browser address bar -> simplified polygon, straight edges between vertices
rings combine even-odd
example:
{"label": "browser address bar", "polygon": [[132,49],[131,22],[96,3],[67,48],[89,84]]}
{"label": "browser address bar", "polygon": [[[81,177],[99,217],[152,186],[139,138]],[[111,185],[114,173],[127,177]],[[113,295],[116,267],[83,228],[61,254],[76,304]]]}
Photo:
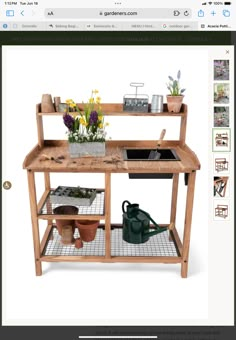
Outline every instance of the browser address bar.
{"label": "browser address bar", "polygon": [[192,12],[190,8],[159,8],[161,9],[154,8],[150,8],[142,9],[144,8],[130,9],[118,9],[110,8],[112,9],[90,8],[87,9],[83,8],[46,8],[44,13],[46,18],[55,19],[107,19],[105,18],[112,19],[147,19],[186,19],[192,17]]}

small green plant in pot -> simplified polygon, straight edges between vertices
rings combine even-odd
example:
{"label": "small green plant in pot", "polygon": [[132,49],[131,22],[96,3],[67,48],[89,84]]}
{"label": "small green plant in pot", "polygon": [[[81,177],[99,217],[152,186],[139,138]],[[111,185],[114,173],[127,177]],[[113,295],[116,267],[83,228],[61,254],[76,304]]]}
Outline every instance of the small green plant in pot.
{"label": "small green plant in pot", "polygon": [[169,76],[169,83],[167,83],[167,87],[170,92],[169,96],[168,94],[167,97],[167,103],[168,111],[171,112],[177,113],[180,112],[184,96],[183,95],[185,89],[181,89],[180,84],[181,71],[179,70],[177,74],[177,79],[172,78],[174,77]]}

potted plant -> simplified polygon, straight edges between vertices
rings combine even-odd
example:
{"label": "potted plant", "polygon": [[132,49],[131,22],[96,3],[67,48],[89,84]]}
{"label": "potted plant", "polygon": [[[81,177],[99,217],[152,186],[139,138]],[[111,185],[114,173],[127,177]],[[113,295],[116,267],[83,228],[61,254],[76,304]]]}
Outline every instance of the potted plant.
{"label": "potted plant", "polygon": [[180,69],[177,74],[177,79],[172,78],[174,77],[169,76],[169,82],[167,85],[167,87],[171,94],[167,95],[167,104],[168,112],[172,112],[176,113],[180,112],[183,100],[183,93],[185,90],[186,89],[181,89],[180,84],[180,80],[181,74]]}
{"label": "potted plant", "polygon": [[76,104],[72,99],[67,100],[66,102],[69,108],[69,112],[67,112],[63,115],[63,119],[64,123],[68,129],[68,136],[69,148],[70,154],[72,158],[84,156],[105,156],[105,141],[106,135],[105,128],[108,124],[104,122],[104,117],[101,106],[101,98],[97,95],[99,90],[93,90],[91,96],[88,101],[84,106],[83,111],[81,111]]}

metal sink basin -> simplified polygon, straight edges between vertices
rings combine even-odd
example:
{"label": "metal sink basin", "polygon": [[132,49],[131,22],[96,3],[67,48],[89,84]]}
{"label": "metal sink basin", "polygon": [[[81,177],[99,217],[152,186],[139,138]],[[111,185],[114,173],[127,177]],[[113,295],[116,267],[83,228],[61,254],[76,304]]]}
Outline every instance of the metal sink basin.
{"label": "metal sink basin", "polygon": [[[156,149],[123,149],[123,159],[127,161],[148,161],[152,162],[171,161],[180,161],[180,159],[176,153],[175,150],[171,149],[158,149],[158,153],[160,153],[160,158],[156,159],[149,159],[150,152]],[[173,173],[161,173],[157,172],[159,173],[129,173],[129,178],[134,179],[169,179],[173,177]]]}
{"label": "metal sink basin", "polygon": [[155,149],[124,149],[123,152],[123,156],[124,160],[137,161],[176,161],[180,160],[174,149],[158,149],[157,152],[161,154],[159,159],[149,159],[149,156],[151,151],[155,151]]}

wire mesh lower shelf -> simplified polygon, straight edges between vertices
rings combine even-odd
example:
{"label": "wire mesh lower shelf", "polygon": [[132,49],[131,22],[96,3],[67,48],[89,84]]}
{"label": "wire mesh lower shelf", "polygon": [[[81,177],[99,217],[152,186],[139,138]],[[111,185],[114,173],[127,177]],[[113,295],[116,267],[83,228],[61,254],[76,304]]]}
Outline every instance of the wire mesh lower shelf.
{"label": "wire mesh lower shelf", "polygon": [[[123,241],[122,234],[122,228],[114,228],[111,232],[111,256],[117,256],[124,257],[129,256],[134,257],[138,256],[147,257],[157,256],[164,257],[178,257],[179,255],[175,242],[169,240],[169,232],[167,231],[161,233],[151,237],[146,243],[140,244],[131,244]],[[98,228],[97,231],[95,240],[91,242],[83,242],[83,248],[78,249],[73,245],[63,245],[60,240],[61,238],[57,230],[54,226],[44,249],[43,254],[45,256],[98,256],[105,257],[105,230],[102,228]],[[79,237],[79,233],[76,228],[74,236],[75,238]]]}

